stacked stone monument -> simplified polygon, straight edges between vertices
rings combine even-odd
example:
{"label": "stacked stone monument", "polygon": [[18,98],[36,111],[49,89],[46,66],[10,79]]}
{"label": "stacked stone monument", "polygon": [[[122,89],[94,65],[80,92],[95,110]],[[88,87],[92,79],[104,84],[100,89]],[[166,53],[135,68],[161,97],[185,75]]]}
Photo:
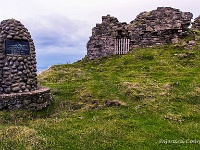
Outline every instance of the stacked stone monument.
{"label": "stacked stone monument", "polygon": [[30,34],[26,28],[18,21],[14,19],[9,19],[1,22],[0,27],[0,109],[13,109],[24,108],[37,109],[41,109],[45,107],[50,104],[52,98],[51,97],[50,90],[47,88],[39,88],[37,85],[37,79],[36,58],[35,47],[33,41]]}
{"label": "stacked stone monument", "polygon": [[176,43],[179,39],[184,37],[188,35],[188,28],[191,23],[191,20],[193,16],[191,12],[182,12],[178,9],[176,9],[169,7],[158,7],[157,9],[149,12],[143,12],[138,15],[135,20],[131,21],[130,24],[124,23],[120,23],[117,18],[113,17],[109,15],[102,17],[102,23],[95,26],[92,30],[92,35],[89,40],[87,44],[87,58],[90,60],[106,56],[114,55],[115,39],[122,38],[126,38],[130,39],[130,49],[137,47],[142,47],[146,46],[159,45],[170,43]]}

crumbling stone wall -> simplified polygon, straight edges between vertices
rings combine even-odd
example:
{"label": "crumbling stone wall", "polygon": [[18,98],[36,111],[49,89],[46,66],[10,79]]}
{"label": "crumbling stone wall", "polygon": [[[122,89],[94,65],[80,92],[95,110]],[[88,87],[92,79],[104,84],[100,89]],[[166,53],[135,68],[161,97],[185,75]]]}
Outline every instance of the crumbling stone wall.
{"label": "crumbling stone wall", "polygon": [[157,9],[149,12],[143,12],[138,15],[135,20],[131,21],[130,24],[124,23],[120,23],[116,18],[109,15],[102,17],[102,23],[95,26],[92,30],[92,35],[89,40],[87,44],[87,58],[90,60],[101,57],[112,55],[114,55],[114,39],[119,38],[129,38],[131,42],[130,43],[130,48],[141,47],[146,46],[159,45],[169,43],[174,43],[178,42],[178,39],[184,37],[188,35],[188,28],[191,23],[191,20],[193,16],[191,12],[182,12],[178,9],[176,9],[169,7],[158,7]]}
{"label": "crumbling stone wall", "polygon": [[114,39],[117,38],[124,37],[128,35],[127,28],[127,23],[120,23],[117,18],[108,15],[102,17],[102,23],[100,24],[96,24],[96,28],[95,26],[92,30],[92,36],[91,36],[89,41],[87,44],[87,50],[88,48],[87,54],[89,60],[94,59],[99,57],[103,57],[111,55],[113,55],[114,49]]}
{"label": "crumbling stone wall", "polygon": [[[1,22],[0,27],[0,94],[4,94],[2,93],[8,94],[12,93],[25,92],[32,91],[37,89],[37,79],[36,58],[35,47],[32,39],[30,34],[26,28],[21,23],[21,22],[14,19],[9,19]],[[6,53],[5,46],[6,40],[19,40],[29,41],[30,53],[29,55],[21,55],[15,54],[7,55]]]}
{"label": "crumbling stone wall", "polygon": [[187,12],[182,12],[178,9],[176,9],[168,7],[158,7],[157,10],[154,10],[150,12],[143,12],[138,15],[135,20],[133,20],[129,25],[129,29],[133,48],[134,47],[149,46],[154,45],[158,45],[170,43],[177,42],[178,39],[184,37],[188,35],[188,28],[191,23],[191,20],[193,16],[191,13]]}
{"label": "crumbling stone wall", "polygon": [[198,18],[195,18],[193,23],[192,24],[192,29],[200,30],[200,16],[196,17]]}

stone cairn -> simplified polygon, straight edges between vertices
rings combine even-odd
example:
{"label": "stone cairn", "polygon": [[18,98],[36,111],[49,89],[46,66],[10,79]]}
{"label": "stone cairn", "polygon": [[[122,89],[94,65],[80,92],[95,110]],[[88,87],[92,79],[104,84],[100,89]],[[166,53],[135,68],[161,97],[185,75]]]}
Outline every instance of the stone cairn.
{"label": "stone cairn", "polygon": [[102,23],[95,26],[92,30],[92,35],[89,40],[87,44],[87,59],[90,60],[107,56],[114,55],[115,39],[126,38],[130,39],[130,49],[138,47],[167,44],[170,43],[177,43],[179,38],[182,38],[188,35],[188,28],[191,23],[191,20],[193,16],[191,12],[182,12],[178,9],[176,9],[169,7],[158,7],[157,9],[149,12],[143,12],[138,15],[135,20],[131,21],[130,24],[124,23],[119,22],[118,19],[109,15],[102,17]]}
{"label": "stone cairn", "polygon": [[[1,22],[0,27],[0,109],[15,109],[22,108],[41,109],[45,107],[50,104],[51,98],[50,90],[47,88],[38,88],[37,83],[36,55],[35,51],[35,47],[33,41],[30,34],[26,28],[18,21],[14,19],[9,19]],[[14,51],[12,46],[10,52],[8,52],[6,42],[10,42],[26,42],[28,47],[28,52],[21,54],[19,49],[21,45],[16,44],[13,46],[17,46]]]}
{"label": "stone cairn", "polygon": [[195,18],[193,23],[192,24],[192,29],[200,30],[200,16],[196,17],[198,18]]}
{"label": "stone cairn", "polygon": [[[29,32],[28,31],[20,22],[13,19],[9,20],[5,20],[1,22],[0,27],[0,32],[1,30],[0,37],[0,82],[1,80],[0,89],[0,94],[5,93],[7,94],[19,92],[25,92],[32,91],[37,89],[37,80],[36,75],[37,77],[36,60],[36,56],[34,44]],[[28,40],[30,45],[30,55],[7,55],[6,57],[5,50],[5,46],[4,44],[6,40]]]}

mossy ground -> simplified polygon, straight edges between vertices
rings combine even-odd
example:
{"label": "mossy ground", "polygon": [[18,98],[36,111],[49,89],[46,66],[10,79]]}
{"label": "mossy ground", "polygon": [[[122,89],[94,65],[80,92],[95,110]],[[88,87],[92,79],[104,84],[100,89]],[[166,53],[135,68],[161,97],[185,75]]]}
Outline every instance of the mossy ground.
{"label": "mossy ground", "polygon": [[[0,145],[0,149],[71,149],[106,150],[151,149],[200,149],[200,61],[200,49],[198,43],[189,49],[185,49],[182,45],[172,45],[140,49],[135,49],[134,51],[122,56],[115,56],[96,60],[89,62],[85,60],[80,61],[73,64],[56,65],[38,75],[40,85],[50,87],[52,90],[54,101],[51,106],[42,111],[28,111],[24,110],[8,112],[0,111],[0,136],[1,140]],[[114,105],[107,104],[115,101]]]}

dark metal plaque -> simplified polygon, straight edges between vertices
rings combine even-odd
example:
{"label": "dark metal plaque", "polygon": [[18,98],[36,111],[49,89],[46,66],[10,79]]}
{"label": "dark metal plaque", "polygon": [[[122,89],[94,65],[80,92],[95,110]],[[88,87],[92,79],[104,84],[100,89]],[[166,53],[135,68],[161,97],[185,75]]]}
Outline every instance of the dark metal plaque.
{"label": "dark metal plaque", "polygon": [[28,55],[30,54],[30,50],[29,43],[27,40],[6,40],[5,45],[5,50],[7,55]]}

